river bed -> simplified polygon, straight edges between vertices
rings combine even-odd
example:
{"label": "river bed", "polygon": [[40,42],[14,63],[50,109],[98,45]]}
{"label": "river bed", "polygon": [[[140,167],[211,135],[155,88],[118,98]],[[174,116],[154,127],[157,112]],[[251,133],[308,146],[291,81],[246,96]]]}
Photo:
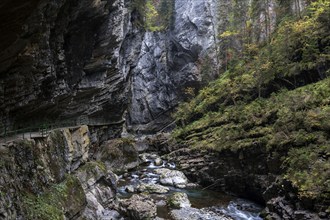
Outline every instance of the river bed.
{"label": "river bed", "polygon": [[[189,188],[177,188],[173,186],[165,186],[169,188],[168,193],[158,194],[151,194],[151,196],[157,205],[157,217],[165,219],[173,219],[170,214],[171,209],[166,204],[167,197],[176,192],[182,192],[187,194],[192,207],[198,209],[209,210],[214,213],[220,213],[237,220],[261,220],[259,213],[264,208],[250,201],[232,196],[227,194],[202,188],[191,183]],[[162,160],[161,164],[155,165],[155,159],[157,156],[148,153],[143,164],[134,170],[119,176],[118,188],[119,198],[128,198],[137,193],[137,187],[142,183],[148,184],[152,183],[156,184],[160,184],[160,175],[154,171],[161,168],[167,168],[172,170],[176,170],[175,164]]]}

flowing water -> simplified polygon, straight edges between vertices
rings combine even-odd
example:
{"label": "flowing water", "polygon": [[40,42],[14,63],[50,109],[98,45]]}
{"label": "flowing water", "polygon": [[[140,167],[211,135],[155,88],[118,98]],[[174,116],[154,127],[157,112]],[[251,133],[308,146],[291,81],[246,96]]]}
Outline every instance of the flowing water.
{"label": "flowing water", "polygon": [[[164,198],[175,192],[183,192],[187,194],[193,208],[206,208],[216,213],[221,213],[236,220],[263,220],[259,216],[262,207],[250,201],[231,196],[223,193],[209,190],[203,190],[202,188],[188,189],[181,189],[169,186],[166,186],[171,190],[167,193],[162,195],[156,194],[150,196],[156,201],[157,207],[157,213],[158,217],[166,219],[171,219],[169,214],[170,210],[164,203]],[[118,190],[120,198],[129,198],[134,192],[128,192],[127,188],[136,188],[141,183],[152,183],[159,184],[159,175],[154,172],[155,169],[160,168],[168,168],[174,170],[176,169],[175,164],[164,161],[162,165],[156,166],[153,159],[148,158],[147,162],[142,166],[135,170],[120,176],[119,179]]]}

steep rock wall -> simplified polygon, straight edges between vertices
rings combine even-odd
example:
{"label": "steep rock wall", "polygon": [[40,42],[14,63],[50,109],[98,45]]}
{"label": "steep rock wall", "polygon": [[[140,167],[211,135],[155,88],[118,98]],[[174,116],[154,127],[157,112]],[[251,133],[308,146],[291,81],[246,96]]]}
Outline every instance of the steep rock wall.
{"label": "steep rock wall", "polygon": [[[153,131],[169,123],[168,116],[159,117],[172,109],[177,104],[180,91],[184,84],[199,82],[200,78],[196,63],[202,51],[204,53],[214,45],[214,34],[210,21],[203,23],[205,19],[211,20],[212,16],[209,3],[196,3],[192,1],[188,4],[189,8],[177,4],[175,13],[183,15],[177,19],[173,29],[162,33],[146,32],[132,24],[134,17],[129,9],[130,1],[118,0],[101,1],[97,0],[71,1],[42,1],[26,15],[26,21],[16,22],[20,29],[16,33],[18,37],[15,42],[7,41],[5,45],[6,49],[1,53],[1,115],[2,127],[25,127],[38,124],[43,121],[50,122],[68,120],[72,122],[77,121],[82,116],[87,117],[90,124],[105,124],[121,121],[122,117],[129,117],[128,123],[134,125],[131,129]],[[141,125],[146,125],[141,128],[135,126]],[[122,114],[128,109],[128,114]],[[197,12],[200,17],[196,17]],[[208,40],[211,35],[212,39]]]}
{"label": "steep rock wall", "polygon": [[[120,119],[126,100],[125,93],[127,78],[118,71],[118,57],[120,46],[120,42],[124,35],[127,19],[127,10],[123,2],[90,0],[80,1],[64,1],[45,1],[39,4],[27,19],[16,42],[2,52],[1,73],[2,94],[1,103],[2,117],[6,119],[6,123],[24,127],[45,120],[49,121],[70,119],[75,121],[79,115],[89,115],[91,119],[97,121],[115,121]],[[98,115],[102,111],[102,117]]]}
{"label": "steep rock wall", "polygon": [[[208,78],[214,78],[217,73],[218,66],[216,52],[216,15],[213,9],[217,9],[217,1],[212,0],[206,1],[191,1],[175,1],[174,13],[175,19],[171,27],[167,31],[159,32],[145,32],[143,37],[142,44],[138,59],[137,65],[133,70],[131,92],[131,101],[128,110],[130,129],[137,131],[142,130],[153,131],[162,129],[171,122],[169,114],[178,103],[184,96],[184,89],[188,87],[199,87],[203,77]],[[210,59],[209,64],[213,70],[202,76],[201,63],[206,58]]]}
{"label": "steep rock wall", "polygon": [[53,130],[48,137],[12,142],[6,145],[1,145],[0,150],[2,157],[0,165],[0,219],[71,219],[78,216],[88,219],[103,219],[107,216],[105,210],[113,205],[116,192],[116,176],[111,171],[106,169],[104,165],[101,161],[92,161],[92,153],[91,149],[92,145],[90,134],[87,126],[73,128],[69,129]]}

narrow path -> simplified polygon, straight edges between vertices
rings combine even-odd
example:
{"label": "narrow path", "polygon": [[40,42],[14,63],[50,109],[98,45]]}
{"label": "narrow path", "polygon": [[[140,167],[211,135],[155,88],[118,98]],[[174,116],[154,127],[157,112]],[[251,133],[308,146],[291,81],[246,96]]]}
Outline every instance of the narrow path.
{"label": "narrow path", "polygon": [[11,142],[17,140],[21,140],[25,139],[29,140],[33,139],[38,138],[48,137],[48,134],[52,131],[60,129],[64,129],[69,128],[67,129],[73,128],[77,128],[81,126],[82,125],[78,125],[76,126],[61,127],[52,129],[46,129],[42,131],[28,132],[20,133],[6,137],[0,137],[0,145],[5,145],[9,142]]}
{"label": "narrow path", "polygon": [[[89,123],[86,121],[81,121],[80,119],[79,125],[75,124],[77,123],[67,122],[56,124],[47,124],[47,128],[36,127],[32,128],[24,128],[19,130],[13,131],[8,131],[11,133],[17,132],[18,133],[14,134],[4,137],[0,135],[0,145],[4,145],[8,142],[13,142],[11,141],[18,140],[29,139],[47,137],[49,132],[53,131],[53,130],[69,128],[77,128],[84,125],[91,126],[108,126],[117,125],[121,124],[125,122],[125,120],[122,120],[114,122],[96,123]],[[31,131],[26,131],[26,130],[30,130]]]}

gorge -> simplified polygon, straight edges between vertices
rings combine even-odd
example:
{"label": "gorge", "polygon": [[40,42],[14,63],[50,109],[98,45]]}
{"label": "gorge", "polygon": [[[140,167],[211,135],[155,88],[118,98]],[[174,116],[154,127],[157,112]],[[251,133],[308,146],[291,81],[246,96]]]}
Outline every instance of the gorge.
{"label": "gorge", "polygon": [[[0,184],[0,219],[248,219],[251,214],[253,219],[330,219],[330,143],[329,139],[330,123],[330,28],[330,0],[149,0],[3,0],[0,4],[0,120]],[[167,199],[156,190],[165,190],[169,183],[161,178],[175,171],[179,172],[169,180],[181,177],[200,193],[209,190],[220,198],[230,198],[221,209],[217,205],[198,206],[190,191],[181,190],[181,184],[171,186]],[[170,197],[176,191],[187,193],[193,207],[176,207]],[[43,128],[47,133],[33,137],[29,131],[37,132]],[[244,217],[228,213],[229,207],[233,208]],[[139,184],[122,185],[137,179]],[[143,184],[143,177],[155,180]],[[212,203],[213,197],[202,198]],[[187,195],[178,193],[181,200]],[[156,162],[163,161],[150,169]]]}

